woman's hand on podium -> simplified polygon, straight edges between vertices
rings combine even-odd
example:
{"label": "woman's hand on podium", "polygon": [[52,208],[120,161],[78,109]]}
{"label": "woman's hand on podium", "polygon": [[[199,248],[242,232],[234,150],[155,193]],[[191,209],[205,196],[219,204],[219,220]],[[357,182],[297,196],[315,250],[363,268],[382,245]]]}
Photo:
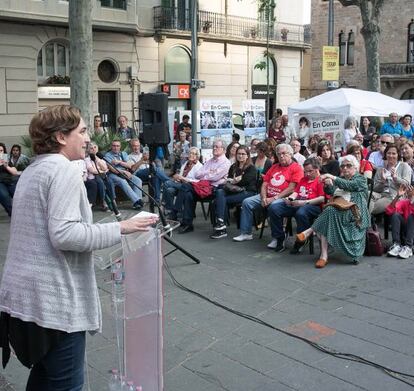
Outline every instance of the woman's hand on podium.
{"label": "woman's hand on podium", "polygon": [[121,234],[127,234],[139,231],[148,231],[152,225],[158,221],[159,217],[155,215],[150,216],[134,217],[130,219],[120,222]]}

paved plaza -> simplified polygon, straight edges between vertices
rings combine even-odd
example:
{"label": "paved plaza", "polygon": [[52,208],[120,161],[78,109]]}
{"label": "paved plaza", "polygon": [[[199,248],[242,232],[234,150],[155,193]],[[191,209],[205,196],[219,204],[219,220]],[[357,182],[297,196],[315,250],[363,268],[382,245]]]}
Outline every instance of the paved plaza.
{"label": "paved plaza", "polygon": [[[363,258],[359,266],[353,266],[334,253],[328,266],[323,270],[314,269],[315,255],[310,255],[307,248],[298,256],[290,255],[288,251],[278,254],[265,247],[270,239],[268,227],[263,238],[241,243],[233,243],[230,238],[238,233],[234,220],[228,229],[229,237],[221,240],[210,240],[211,227],[198,209],[194,232],[183,235],[173,235],[173,239],[202,261],[199,266],[178,252],[168,255],[167,261],[175,277],[183,284],[235,310],[258,317],[278,328],[285,330],[341,352],[352,353],[402,372],[414,373],[414,265],[412,259],[406,261],[382,257]],[[323,353],[301,341],[228,312],[177,288],[166,273],[164,277],[165,301],[164,305],[165,323],[165,391],[286,391],[290,390],[319,391],[360,390],[387,391],[408,390],[412,387],[388,376],[379,370],[359,363],[342,360]],[[102,334],[88,338],[87,358],[90,391],[103,391],[107,389],[107,372],[114,364],[114,329],[110,314],[110,272],[106,270],[96,272],[104,311],[104,328]],[[0,377],[0,390],[24,390],[28,372],[13,358]],[[8,217],[0,211],[0,261],[4,264],[9,232]],[[98,212],[95,217],[100,218],[104,215]],[[171,248],[165,244],[165,252]]]}

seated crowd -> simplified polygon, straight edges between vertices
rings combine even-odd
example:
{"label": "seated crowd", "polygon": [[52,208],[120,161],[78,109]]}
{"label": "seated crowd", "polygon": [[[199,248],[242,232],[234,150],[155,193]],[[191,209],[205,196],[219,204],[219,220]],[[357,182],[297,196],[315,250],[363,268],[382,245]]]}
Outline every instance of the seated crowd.
{"label": "seated crowd", "polygon": [[[328,245],[343,252],[356,264],[364,253],[366,232],[372,223],[370,215],[386,215],[391,223],[393,244],[387,254],[405,259],[411,257],[414,238],[414,203],[413,176],[414,154],[412,117],[407,114],[399,121],[393,112],[389,121],[377,132],[366,117],[362,119],[360,129],[353,118],[347,118],[340,148],[336,150],[329,139],[310,131],[308,120],[304,117],[299,120],[299,129],[294,129],[288,122],[287,116],[276,118],[270,125],[268,138],[264,140],[253,139],[249,146],[241,145],[237,137],[227,146],[223,140],[215,139],[212,148],[212,158],[201,164],[199,148],[191,147],[186,130],[179,131],[173,149],[171,172],[167,175],[162,164],[163,156],[155,163],[150,161],[150,152],[129,130],[124,117],[120,117],[119,135],[129,142],[128,152],[121,150],[121,140],[114,139],[108,152],[99,155],[97,144],[91,142],[85,161],[79,161],[90,205],[106,210],[111,209],[116,212],[117,186],[132,203],[132,207],[138,210],[143,207],[141,187],[146,182],[152,187],[155,201],[161,203],[168,218],[180,221],[179,233],[184,234],[194,230],[194,221],[196,201],[208,201],[211,207],[213,230],[210,239],[226,238],[231,207],[236,209],[239,220],[240,232],[232,241],[241,242],[253,239],[253,226],[257,228],[268,221],[272,238],[267,247],[277,252],[285,251],[287,219],[294,218],[298,232],[290,254],[298,254],[315,234],[320,240],[320,254],[314,266],[322,269],[328,262]],[[22,153],[19,145],[14,145],[8,158],[6,146],[0,142],[0,202],[8,214],[12,214],[12,199],[20,173],[30,162]]]}

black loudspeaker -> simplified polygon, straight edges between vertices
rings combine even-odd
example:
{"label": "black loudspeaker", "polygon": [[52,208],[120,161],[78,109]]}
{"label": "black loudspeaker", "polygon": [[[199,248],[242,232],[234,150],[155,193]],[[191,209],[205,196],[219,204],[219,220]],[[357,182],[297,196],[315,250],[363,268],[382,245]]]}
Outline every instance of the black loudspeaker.
{"label": "black loudspeaker", "polygon": [[139,102],[140,117],[142,124],[142,144],[152,145],[169,144],[170,142],[170,136],[168,122],[168,96],[164,93],[141,93],[138,100]]}

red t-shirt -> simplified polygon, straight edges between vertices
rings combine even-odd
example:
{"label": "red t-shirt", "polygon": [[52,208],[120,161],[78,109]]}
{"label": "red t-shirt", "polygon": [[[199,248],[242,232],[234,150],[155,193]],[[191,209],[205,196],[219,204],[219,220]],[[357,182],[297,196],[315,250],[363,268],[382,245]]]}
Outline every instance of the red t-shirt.
{"label": "red t-shirt", "polygon": [[296,187],[294,192],[298,193],[297,200],[308,200],[316,198],[320,196],[325,196],[323,183],[319,181],[319,176],[313,180],[309,180],[307,177],[303,177],[300,181]]}
{"label": "red t-shirt", "polygon": [[371,163],[367,160],[363,159],[360,162],[360,174],[362,174],[362,176],[365,172],[370,171],[372,172],[373,171],[373,167]]}
{"label": "red t-shirt", "polygon": [[402,199],[404,200],[397,201],[394,207],[391,204],[386,208],[385,213],[389,215],[396,213],[401,214],[404,218],[406,222],[407,220],[410,215],[414,215],[414,206],[409,199]]}
{"label": "red t-shirt", "polygon": [[263,178],[263,182],[267,182],[267,197],[273,197],[277,195],[287,188],[291,182],[299,183],[303,176],[303,169],[297,162],[293,162],[288,166],[282,166],[279,164],[274,164],[267,172]]}

